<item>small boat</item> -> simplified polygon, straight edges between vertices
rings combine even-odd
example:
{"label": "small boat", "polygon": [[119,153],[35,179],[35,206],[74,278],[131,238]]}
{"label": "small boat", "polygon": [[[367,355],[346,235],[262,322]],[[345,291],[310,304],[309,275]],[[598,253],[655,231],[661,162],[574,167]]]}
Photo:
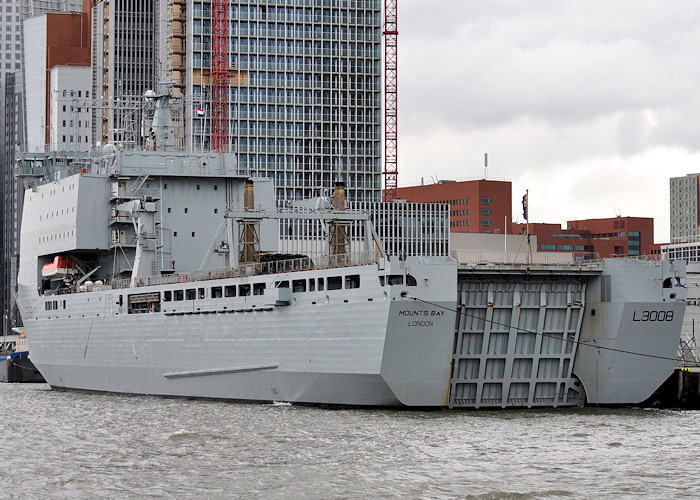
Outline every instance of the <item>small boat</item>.
{"label": "small boat", "polygon": [[18,328],[12,328],[16,335],[2,336],[2,349],[0,349],[0,383],[45,383],[44,378],[36,368],[30,359],[26,338],[23,331]]}
{"label": "small boat", "polygon": [[73,259],[65,256],[56,256],[53,261],[46,264],[42,267],[42,277],[48,279],[56,280],[66,278],[64,277],[74,275],[78,273],[77,265]]}

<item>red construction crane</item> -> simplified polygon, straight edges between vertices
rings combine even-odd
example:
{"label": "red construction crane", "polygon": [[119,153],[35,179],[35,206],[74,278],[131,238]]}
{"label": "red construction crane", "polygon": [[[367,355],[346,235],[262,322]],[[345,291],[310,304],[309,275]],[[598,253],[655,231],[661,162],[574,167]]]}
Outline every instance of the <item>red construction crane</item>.
{"label": "red construction crane", "polygon": [[397,161],[397,147],[398,143],[397,138],[398,123],[397,118],[397,52],[398,40],[397,17],[397,6],[398,0],[385,0],[385,22],[383,36],[385,55],[384,90],[385,145],[384,168],[384,187],[383,198],[385,202],[397,198],[397,178],[398,174]]}
{"label": "red construction crane", "polygon": [[228,21],[228,0],[213,0],[212,65],[212,113],[213,149],[217,152],[228,152],[228,94],[229,80]]}

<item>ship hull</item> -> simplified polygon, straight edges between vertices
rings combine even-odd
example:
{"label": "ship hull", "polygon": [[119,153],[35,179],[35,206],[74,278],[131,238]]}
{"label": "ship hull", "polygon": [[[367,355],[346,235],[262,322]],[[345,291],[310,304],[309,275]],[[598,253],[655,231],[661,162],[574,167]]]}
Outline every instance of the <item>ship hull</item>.
{"label": "ship hull", "polygon": [[[377,265],[349,268],[361,281],[360,288],[293,293],[288,302],[279,303],[274,288],[268,288],[265,295],[229,298],[206,298],[161,304],[161,310],[135,314],[128,311],[125,298],[132,290],[107,290],[45,298],[47,302],[57,301],[59,309],[47,310],[39,300],[33,317],[24,322],[33,359],[51,387],[78,390],[251,401],[283,401],[312,404],[359,406],[445,406],[449,387],[454,320],[454,297],[456,293],[456,263],[446,261],[443,265],[411,266],[412,272],[429,273],[436,281],[411,287],[380,285]],[[196,286],[206,290],[240,284],[240,278],[163,287],[142,287],[139,293],[157,293]],[[297,272],[295,278],[316,280],[341,273],[337,270]],[[282,277],[264,276],[268,284]],[[422,297],[424,301],[413,300],[414,295]]]}
{"label": "ship hull", "polygon": [[[647,398],[671,372],[685,303],[673,298],[678,288],[661,289],[654,301],[649,287],[636,284],[657,282],[659,274],[674,275],[674,270],[621,260],[607,263],[586,277],[550,269],[526,276],[505,267],[495,272],[458,272],[454,261],[416,260],[389,264],[385,271],[373,265],[292,273],[295,281],[316,282],[350,275],[359,277],[359,288],[295,292],[268,286],[262,295],[212,298],[210,290],[253,285],[257,282],[273,283],[289,278],[289,274],[191,282],[172,285],[99,290],[63,295],[35,296],[32,313],[26,315],[25,328],[33,360],[50,386],[60,389],[260,402],[278,401],[327,406],[479,408],[635,404]],[[136,309],[132,297],[176,295],[179,289],[185,298],[189,289],[197,298],[160,302],[157,307]],[[421,278],[413,285],[389,285],[389,277],[409,273]],[[608,293],[606,283],[620,284],[618,296]],[[513,318],[508,322],[519,327],[504,328],[503,318]]]}

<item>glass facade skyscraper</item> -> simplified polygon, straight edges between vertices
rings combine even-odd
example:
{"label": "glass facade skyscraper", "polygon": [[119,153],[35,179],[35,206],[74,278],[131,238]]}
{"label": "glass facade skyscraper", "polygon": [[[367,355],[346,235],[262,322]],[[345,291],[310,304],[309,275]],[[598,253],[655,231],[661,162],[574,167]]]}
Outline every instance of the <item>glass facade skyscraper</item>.
{"label": "glass facade skyscraper", "polygon": [[[279,203],[322,195],[337,180],[345,181],[349,200],[379,201],[381,193],[381,0],[244,0],[229,2],[229,58],[228,149],[237,154],[239,169],[256,175],[274,178]],[[168,18],[161,26],[164,78],[173,81],[177,92],[193,99],[185,111],[185,128],[189,149],[211,149],[212,112],[211,87],[212,47],[212,4],[205,0],[186,1],[166,0],[170,4],[160,12]]]}

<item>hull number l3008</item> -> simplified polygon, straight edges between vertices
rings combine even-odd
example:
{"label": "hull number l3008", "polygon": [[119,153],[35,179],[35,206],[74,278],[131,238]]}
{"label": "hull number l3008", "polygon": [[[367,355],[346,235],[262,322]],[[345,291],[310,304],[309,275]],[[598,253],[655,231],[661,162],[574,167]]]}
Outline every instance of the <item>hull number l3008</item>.
{"label": "hull number l3008", "polygon": [[634,311],[633,316],[633,321],[651,322],[658,321],[672,321],[674,317],[674,311],[653,311],[646,310],[642,311]]}

